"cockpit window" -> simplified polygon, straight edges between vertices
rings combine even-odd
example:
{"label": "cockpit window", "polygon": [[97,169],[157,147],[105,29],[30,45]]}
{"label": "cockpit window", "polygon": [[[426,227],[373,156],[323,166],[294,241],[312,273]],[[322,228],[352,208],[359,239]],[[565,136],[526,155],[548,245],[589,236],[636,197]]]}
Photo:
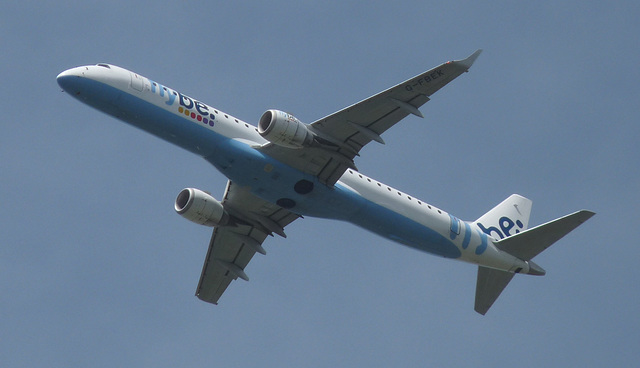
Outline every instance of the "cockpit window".
{"label": "cockpit window", "polygon": [[104,67],[108,69],[110,69],[110,66],[106,64],[97,64],[97,66]]}

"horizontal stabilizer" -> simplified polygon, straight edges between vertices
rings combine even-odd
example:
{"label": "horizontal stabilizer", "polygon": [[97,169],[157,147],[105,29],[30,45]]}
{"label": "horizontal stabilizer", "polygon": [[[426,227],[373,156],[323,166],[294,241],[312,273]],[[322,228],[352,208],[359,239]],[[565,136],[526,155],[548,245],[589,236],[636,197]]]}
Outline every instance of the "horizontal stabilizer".
{"label": "horizontal stabilizer", "polygon": [[515,274],[510,272],[498,270],[481,266],[478,268],[475,303],[474,310],[484,316],[504,289],[514,276]]}
{"label": "horizontal stabilizer", "polygon": [[593,216],[595,213],[587,210],[583,210],[535,227],[499,241],[495,244],[499,249],[525,261],[530,260]]}
{"label": "horizontal stabilizer", "polygon": [[[530,260],[593,216],[594,212],[583,210],[563,217],[507,237],[494,243],[497,248],[526,262],[529,266],[528,274],[535,275],[544,275],[546,271]],[[510,272],[498,270],[480,266],[478,270],[477,279],[475,305],[475,310],[483,315],[487,312],[511,280],[515,274]],[[526,228],[530,207],[530,201],[518,196],[512,196],[496,208],[499,216],[500,209],[512,211],[526,209],[522,214],[523,228]],[[478,221],[495,221],[495,209]],[[512,204],[520,200],[520,206]]]}

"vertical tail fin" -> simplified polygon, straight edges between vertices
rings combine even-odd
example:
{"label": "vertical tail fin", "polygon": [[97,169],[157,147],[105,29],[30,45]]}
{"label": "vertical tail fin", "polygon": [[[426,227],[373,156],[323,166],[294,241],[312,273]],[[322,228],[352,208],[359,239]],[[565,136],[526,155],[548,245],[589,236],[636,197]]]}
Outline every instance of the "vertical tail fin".
{"label": "vertical tail fin", "polygon": [[527,230],[532,206],[532,201],[517,194],[513,194],[474,222],[485,232],[496,239],[502,239],[523,231]]}

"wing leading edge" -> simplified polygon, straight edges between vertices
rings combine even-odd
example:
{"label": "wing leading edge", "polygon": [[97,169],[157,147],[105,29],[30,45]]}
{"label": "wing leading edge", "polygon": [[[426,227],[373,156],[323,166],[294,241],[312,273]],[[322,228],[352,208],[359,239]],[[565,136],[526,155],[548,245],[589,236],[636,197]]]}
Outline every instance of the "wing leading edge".
{"label": "wing leading edge", "polygon": [[372,141],[384,144],[381,135],[387,130],[410,114],[423,117],[419,108],[429,100],[431,95],[468,70],[483,50],[478,50],[465,59],[447,62],[392,87],[362,101],[329,115],[310,124],[310,129],[322,144],[298,149],[292,149],[269,143],[257,149],[291,166],[318,177],[320,181],[328,185],[334,185],[346,169],[355,167],[353,160],[364,146]]}
{"label": "wing leading edge", "polygon": [[196,296],[203,301],[216,304],[221,296],[232,281],[238,278],[248,281],[250,277],[243,271],[256,252],[266,254],[262,244],[268,235],[275,233],[284,236],[284,227],[299,217],[299,216],[278,206],[265,201],[229,181],[222,202],[225,209],[236,221],[236,225],[216,227],[213,232],[196,292]]}

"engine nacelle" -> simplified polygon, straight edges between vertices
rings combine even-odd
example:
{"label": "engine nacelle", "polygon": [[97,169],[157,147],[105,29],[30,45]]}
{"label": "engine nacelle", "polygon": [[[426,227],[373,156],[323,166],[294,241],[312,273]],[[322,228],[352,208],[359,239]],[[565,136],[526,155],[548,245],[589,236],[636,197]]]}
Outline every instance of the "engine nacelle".
{"label": "engine nacelle", "polygon": [[269,141],[277,145],[292,148],[301,148],[305,146],[309,146],[313,142],[314,136],[307,126],[292,115],[278,110],[268,110],[260,118],[258,126],[258,131],[260,135]]}
{"label": "engine nacelle", "polygon": [[223,207],[221,203],[212,196],[198,189],[192,188],[186,188],[179,193],[176,199],[174,208],[176,212],[185,218],[195,223],[211,227],[215,226],[219,226],[227,224],[229,220],[229,216]]}

